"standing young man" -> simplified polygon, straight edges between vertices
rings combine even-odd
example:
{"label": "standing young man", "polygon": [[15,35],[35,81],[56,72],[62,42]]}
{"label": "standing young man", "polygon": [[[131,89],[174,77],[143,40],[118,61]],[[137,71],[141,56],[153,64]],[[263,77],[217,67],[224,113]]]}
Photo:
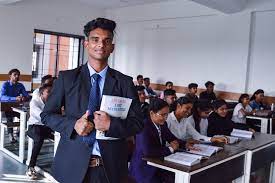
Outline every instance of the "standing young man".
{"label": "standing young man", "polygon": [[[54,130],[60,132],[61,137],[53,164],[53,175],[59,182],[72,183],[88,182],[89,183],[119,183],[126,182],[127,174],[127,145],[126,138],[134,135],[141,131],[143,127],[140,105],[136,90],[131,77],[125,75],[113,69],[108,66],[108,58],[114,49],[113,38],[116,25],[114,21],[102,18],[98,18],[87,23],[84,27],[84,32],[87,38],[84,43],[84,45],[88,53],[88,63],[73,70],[60,72],[58,79],[55,82],[52,92],[41,116],[42,122]],[[117,96],[131,98],[132,102],[126,119],[122,119],[109,116],[107,113],[99,110],[101,99],[103,95]],[[95,137],[95,130],[104,131],[106,137],[112,137],[116,140],[107,140],[103,138]],[[65,109],[65,115],[61,116],[61,109],[63,105]]]}

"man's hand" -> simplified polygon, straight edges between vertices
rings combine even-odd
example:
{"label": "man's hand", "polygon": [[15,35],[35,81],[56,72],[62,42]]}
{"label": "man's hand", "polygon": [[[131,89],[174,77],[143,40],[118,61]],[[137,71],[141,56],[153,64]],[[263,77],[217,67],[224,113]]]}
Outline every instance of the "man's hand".
{"label": "man's hand", "polygon": [[224,136],[220,136],[222,137],[212,137],[211,140],[212,144],[214,142],[219,143],[223,143],[228,144],[228,138]]}
{"label": "man's hand", "polygon": [[174,151],[178,150],[179,146],[179,144],[177,140],[173,140],[175,141],[170,142],[170,146],[172,147]]}
{"label": "man's hand", "polygon": [[88,121],[89,111],[86,111],[86,112],[81,118],[76,121],[74,128],[76,130],[77,134],[81,136],[85,136],[87,135],[93,130],[94,126],[91,122]]}
{"label": "man's hand", "polygon": [[98,111],[94,112],[94,119],[95,129],[103,132],[108,131],[110,127],[110,123],[111,121],[110,117],[106,112],[102,111]]}
{"label": "man's hand", "polygon": [[200,150],[198,149],[192,146],[195,144],[199,144],[200,142],[196,140],[192,139],[188,139],[186,142],[186,146],[185,144],[186,150]]}

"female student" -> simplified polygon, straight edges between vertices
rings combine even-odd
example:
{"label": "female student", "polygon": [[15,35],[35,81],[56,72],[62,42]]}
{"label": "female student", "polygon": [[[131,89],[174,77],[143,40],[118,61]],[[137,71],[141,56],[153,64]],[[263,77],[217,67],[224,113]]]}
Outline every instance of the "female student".
{"label": "female student", "polygon": [[255,91],[250,100],[250,105],[253,110],[255,109],[256,110],[261,110],[266,109],[266,105],[265,107],[263,103],[264,97],[264,91],[261,89],[259,89]]}
{"label": "female student", "polygon": [[[142,158],[147,157],[164,157],[169,155],[178,149],[180,146],[184,148],[192,148],[190,144],[183,141],[177,139],[169,130],[165,121],[169,113],[169,107],[167,103],[161,99],[157,98],[150,101],[149,110],[149,118],[144,120],[144,128],[140,134],[136,135],[136,144],[132,159],[130,165],[130,175],[134,178],[137,183],[160,183],[164,181],[171,180],[171,175],[157,168],[148,165]],[[166,143],[170,143],[167,147]]]}
{"label": "female student", "polygon": [[241,94],[241,96],[239,98],[239,103],[235,106],[232,117],[232,121],[233,121],[237,124],[241,124],[245,125],[246,123],[246,116],[252,114],[253,112],[253,111],[249,104],[249,95],[247,94]]}
{"label": "female student", "polygon": [[167,122],[168,127],[173,134],[178,138],[184,140],[185,140],[191,137],[193,139],[201,141],[212,142],[226,142],[226,138],[222,137],[217,137],[219,138],[213,137],[208,137],[204,135],[202,135],[192,126],[190,122],[188,124],[188,120],[191,120],[193,116],[186,118],[191,114],[191,110],[193,106],[192,102],[189,98],[185,97],[180,97],[179,99],[175,101],[173,108],[173,111],[168,115]]}

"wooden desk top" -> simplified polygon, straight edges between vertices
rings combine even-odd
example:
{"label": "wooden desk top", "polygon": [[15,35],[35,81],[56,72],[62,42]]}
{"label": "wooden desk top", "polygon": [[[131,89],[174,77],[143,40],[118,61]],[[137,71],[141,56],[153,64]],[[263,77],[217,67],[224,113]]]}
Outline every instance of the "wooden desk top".
{"label": "wooden desk top", "polygon": [[237,146],[238,146],[246,148],[248,150],[253,150],[264,146],[274,142],[275,144],[275,135],[273,135],[262,133],[256,132],[251,140],[247,139],[243,139],[243,140],[236,144],[234,145]]}
{"label": "wooden desk top", "polygon": [[246,149],[240,146],[228,145],[224,145],[224,149],[216,154],[212,156],[208,159],[202,160],[201,163],[191,166],[191,167],[175,163],[163,160],[159,158],[143,158],[144,160],[161,165],[175,169],[185,172],[191,172],[202,168],[207,166],[221,161],[231,157],[238,154],[243,153],[247,150]]}

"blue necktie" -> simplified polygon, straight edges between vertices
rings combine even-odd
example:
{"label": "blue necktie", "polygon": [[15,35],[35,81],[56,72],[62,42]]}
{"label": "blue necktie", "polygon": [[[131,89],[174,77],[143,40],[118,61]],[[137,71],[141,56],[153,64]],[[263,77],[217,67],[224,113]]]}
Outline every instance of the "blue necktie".
{"label": "blue necktie", "polygon": [[[93,74],[92,76],[94,80],[92,84],[92,86],[90,92],[89,101],[88,105],[89,115],[88,120],[91,121],[94,119],[94,115],[93,114],[94,112],[99,110],[100,108],[100,89],[99,85],[100,75],[98,74]],[[92,152],[94,141],[95,143],[96,137],[96,130],[93,130],[89,135],[85,136],[83,136],[83,140],[87,145],[88,143],[91,152]]]}

